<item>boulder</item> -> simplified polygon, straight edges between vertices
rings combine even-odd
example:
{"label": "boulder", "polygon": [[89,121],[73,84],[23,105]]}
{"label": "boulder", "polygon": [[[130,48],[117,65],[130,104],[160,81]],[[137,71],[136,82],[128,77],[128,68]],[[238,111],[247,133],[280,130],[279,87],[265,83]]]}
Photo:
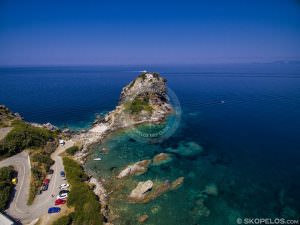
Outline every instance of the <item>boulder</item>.
{"label": "boulder", "polygon": [[133,191],[131,192],[129,197],[133,199],[140,200],[144,199],[144,198],[147,193],[147,192],[151,191],[151,190],[153,186],[153,182],[150,180],[143,182],[139,182],[135,189],[131,190]]}
{"label": "boulder", "polygon": [[118,178],[120,179],[126,177],[126,176],[135,175],[140,175],[146,172],[147,172],[149,166],[151,162],[151,160],[144,160],[140,161],[135,163],[136,164],[129,165],[124,169],[121,171],[117,177]]}
{"label": "boulder", "polygon": [[169,162],[173,160],[172,159],[170,155],[171,154],[165,153],[160,153],[156,155],[155,155],[153,159],[153,165],[157,165],[156,166],[164,164]]}
{"label": "boulder", "polygon": [[173,190],[178,188],[182,185],[184,181],[184,177],[180,177],[178,178],[171,183],[171,185],[170,189]]}
{"label": "boulder", "polygon": [[147,219],[148,221],[149,216],[146,214],[143,215],[138,218],[138,222],[140,223],[144,223]]}
{"label": "boulder", "polygon": [[203,191],[203,193],[207,194],[208,195],[214,196],[218,196],[218,189],[216,185],[214,184],[210,184],[208,185],[207,185]]}

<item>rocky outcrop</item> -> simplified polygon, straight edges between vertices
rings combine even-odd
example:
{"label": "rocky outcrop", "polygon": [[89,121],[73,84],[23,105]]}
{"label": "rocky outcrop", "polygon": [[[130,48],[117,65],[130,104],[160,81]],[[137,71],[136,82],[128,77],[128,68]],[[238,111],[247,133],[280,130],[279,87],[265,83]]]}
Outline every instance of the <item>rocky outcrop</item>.
{"label": "rocky outcrop", "polygon": [[[156,183],[154,183],[150,180],[149,180],[145,182],[139,182],[137,187],[133,190],[129,196],[129,201],[133,203],[146,203],[157,198],[158,197],[163,194],[170,190],[174,190],[180,187],[183,183],[184,179],[183,177],[179,177],[179,178],[173,181],[174,182],[167,181],[167,180],[161,183],[160,182]],[[145,184],[146,188],[145,186],[142,190],[142,185],[143,187]],[[144,183],[149,182],[146,184]]]}
{"label": "rocky outcrop", "polygon": [[147,219],[148,221],[149,216],[146,214],[143,215],[138,218],[138,222],[140,223],[144,223]]}
{"label": "rocky outcrop", "polygon": [[164,153],[160,153],[156,155],[153,158],[153,162],[152,164],[156,166],[168,163],[168,162],[172,161],[172,158],[170,154]]}
{"label": "rocky outcrop", "polygon": [[14,113],[8,109],[5,105],[0,105],[0,127],[6,127],[11,126],[11,122],[14,120],[22,120],[22,118],[18,113]]}
{"label": "rocky outcrop", "polygon": [[153,186],[153,182],[150,180],[143,182],[139,182],[135,189],[131,190],[133,191],[131,192],[129,197],[132,199],[139,200],[143,200],[145,197],[147,192],[151,190]]}
{"label": "rocky outcrop", "polygon": [[[104,186],[101,181],[97,180],[97,179],[92,177],[91,179],[90,177],[89,183],[93,185],[94,187],[93,191],[99,198],[101,208],[101,212],[105,220],[106,221],[110,221],[110,212],[108,202],[108,194],[107,194],[105,189]],[[110,223],[105,223],[108,224]]]}
{"label": "rocky outcrop", "polygon": [[121,129],[128,128],[145,123],[159,123],[165,120],[167,115],[168,115],[173,111],[172,106],[168,103],[167,93],[166,80],[157,73],[142,73],[133,81],[123,88],[120,97],[119,103],[114,110],[95,122],[92,128],[87,131],[73,137],[76,142],[80,142],[83,147],[81,152],[77,152],[76,159],[82,163],[83,163],[85,158],[88,154],[88,147],[94,143],[100,142],[103,138],[112,132]]}
{"label": "rocky outcrop", "polygon": [[143,160],[131,165],[129,165],[124,169],[121,171],[117,177],[118,178],[120,179],[131,175],[140,175],[146,172],[147,171],[149,166],[151,162],[151,160]]}

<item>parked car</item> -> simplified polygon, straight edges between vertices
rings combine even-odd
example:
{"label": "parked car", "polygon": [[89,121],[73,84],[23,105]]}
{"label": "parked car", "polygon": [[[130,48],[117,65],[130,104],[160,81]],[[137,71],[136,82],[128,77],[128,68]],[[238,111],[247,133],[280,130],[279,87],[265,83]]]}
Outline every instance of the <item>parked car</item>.
{"label": "parked car", "polygon": [[58,193],[60,194],[58,195],[67,194],[70,192],[68,190],[62,190]]}
{"label": "parked car", "polygon": [[61,197],[68,197],[68,193],[63,193],[58,195]]}
{"label": "parked car", "polygon": [[48,184],[44,184],[41,189],[43,191],[49,190],[48,189]]}
{"label": "parked car", "polygon": [[59,205],[67,203],[65,202],[67,201],[62,199],[59,199],[55,200],[55,205]]}
{"label": "parked car", "polygon": [[70,185],[68,184],[63,184],[58,187],[62,190],[68,189]]}
{"label": "parked car", "polygon": [[66,200],[67,198],[67,196],[62,196],[58,195],[56,199],[59,200],[57,199]]}
{"label": "parked car", "polygon": [[61,139],[60,138],[59,143],[61,146],[65,145],[65,141]]}
{"label": "parked car", "polygon": [[44,179],[43,184],[44,185],[48,185],[50,181],[50,179]]}
{"label": "parked car", "polygon": [[57,207],[52,207],[48,209],[48,214],[55,213],[57,213],[61,211],[61,208]]}
{"label": "parked car", "polygon": [[52,170],[51,168],[49,171],[49,174],[53,174],[54,172],[53,168]]}
{"label": "parked car", "polygon": [[65,172],[63,171],[61,171],[60,174],[61,177],[65,177]]}

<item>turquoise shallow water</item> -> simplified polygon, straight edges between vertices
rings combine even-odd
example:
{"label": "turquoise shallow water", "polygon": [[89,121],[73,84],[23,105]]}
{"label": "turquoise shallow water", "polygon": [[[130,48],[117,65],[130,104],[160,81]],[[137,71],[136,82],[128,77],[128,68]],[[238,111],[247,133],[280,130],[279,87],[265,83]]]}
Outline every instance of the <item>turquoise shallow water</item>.
{"label": "turquoise shallow water", "polygon": [[[133,178],[123,185],[120,194],[124,199],[112,201],[116,211],[121,215],[120,224],[137,224],[136,218],[143,213],[149,214],[149,220],[144,224],[176,224],[180,225],[193,224],[215,225],[236,224],[237,217],[292,218],[299,218],[300,206],[300,179],[300,131],[300,70],[298,66],[267,65],[269,66],[252,65],[243,67],[226,66],[188,67],[154,67],[149,69],[161,72],[167,78],[169,86],[176,94],[182,107],[182,118],[178,129],[174,135],[161,143],[152,144],[135,141],[126,133],[122,132],[111,136],[106,142],[96,147],[91,158],[101,155],[102,161],[88,161],[86,167],[91,173],[101,175],[109,182],[109,178],[129,163],[151,158],[158,153],[180,148],[180,144],[196,143],[204,148],[202,152],[190,157],[177,154],[172,155],[173,161],[164,165],[150,167],[147,173]],[[146,67],[122,68],[54,68],[0,69],[0,102],[25,116],[25,119],[38,122],[51,122],[62,127],[66,125],[77,128],[84,128],[90,125],[96,113],[112,110],[118,101],[121,88],[136,76],[139,71]],[[149,179],[158,181],[173,180],[180,176],[185,176],[184,184],[178,189],[169,192],[146,204],[129,204],[125,198],[138,181]],[[201,196],[201,192],[206,186],[215,184],[218,189],[218,196]],[[109,150],[109,154],[101,154],[100,151],[104,146]]]}

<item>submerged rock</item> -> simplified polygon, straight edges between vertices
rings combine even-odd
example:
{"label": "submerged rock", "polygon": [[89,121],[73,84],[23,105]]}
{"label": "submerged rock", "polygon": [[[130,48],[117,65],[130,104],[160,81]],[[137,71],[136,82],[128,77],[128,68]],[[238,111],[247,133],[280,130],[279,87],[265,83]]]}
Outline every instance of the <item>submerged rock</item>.
{"label": "submerged rock", "polygon": [[171,183],[171,185],[170,189],[173,190],[177,189],[178,188],[182,185],[184,181],[184,177],[180,177],[178,178]]}
{"label": "submerged rock", "polygon": [[146,172],[147,171],[149,166],[151,162],[151,160],[141,160],[143,161],[136,162],[136,163],[132,165],[128,165],[126,168],[121,171],[117,177],[118,178],[120,179],[126,177],[126,176],[135,175],[140,175]]}
{"label": "submerged rock", "polygon": [[198,199],[195,204],[196,205],[192,208],[191,213],[191,215],[196,218],[203,217],[208,217],[210,214],[210,210],[206,207],[204,203],[204,199]]}
{"label": "submerged rock", "polygon": [[170,154],[164,153],[160,153],[156,155],[155,155],[153,159],[153,165],[157,166],[160,165],[165,164],[171,161],[172,161],[172,156],[171,158]]}
{"label": "submerged rock", "polygon": [[208,185],[207,185],[203,191],[203,193],[207,194],[208,195],[214,196],[218,196],[218,189],[216,185],[214,184],[210,184]]}
{"label": "submerged rock", "polygon": [[201,146],[195,142],[180,142],[178,147],[176,148],[171,148],[171,147],[166,149],[167,152],[175,153],[181,155],[181,156],[185,156],[189,157],[190,156],[194,156],[200,154],[202,151],[203,153],[203,147]]}
{"label": "submerged rock", "polygon": [[138,222],[143,223],[147,220],[148,220],[149,216],[146,214],[143,215],[138,218]]}
{"label": "submerged rock", "polygon": [[129,197],[133,199],[140,200],[144,199],[147,192],[151,190],[153,186],[153,182],[150,180],[143,182],[139,182],[135,189],[131,192]]}

